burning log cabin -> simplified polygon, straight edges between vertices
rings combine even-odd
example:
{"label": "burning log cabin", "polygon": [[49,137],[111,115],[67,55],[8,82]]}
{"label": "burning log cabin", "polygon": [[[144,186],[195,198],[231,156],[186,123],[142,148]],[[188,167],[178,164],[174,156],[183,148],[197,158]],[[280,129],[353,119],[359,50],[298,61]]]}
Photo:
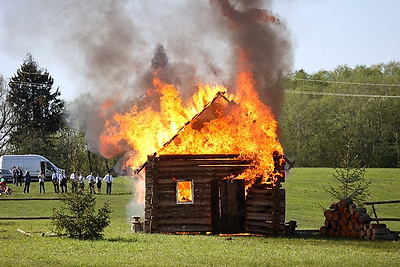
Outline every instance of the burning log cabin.
{"label": "burning log cabin", "polygon": [[239,155],[228,154],[176,155],[169,155],[149,156],[145,168],[146,172],[145,215],[144,231],[150,233],[160,232],[165,233],[173,233],[188,232],[220,234],[252,233],[257,234],[284,234],[285,210],[285,190],[280,187],[285,178],[284,169],[285,159],[277,153],[273,155],[275,164],[275,171],[269,182],[263,182],[258,179],[246,189],[246,179],[234,179],[252,166],[252,160],[240,159]]}

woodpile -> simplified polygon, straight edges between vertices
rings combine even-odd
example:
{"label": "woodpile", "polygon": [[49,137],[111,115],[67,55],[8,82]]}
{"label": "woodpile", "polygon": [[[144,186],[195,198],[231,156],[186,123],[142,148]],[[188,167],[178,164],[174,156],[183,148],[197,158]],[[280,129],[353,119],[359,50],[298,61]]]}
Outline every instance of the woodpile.
{"label": "woodpile", "polygon": [[270,234],[281,234],[285,233],[285,189],[264,184],[257,184],[247,190],[246,205],[246,219],[245,228],[247,233]]}
{"label": "woodpile", "polygon": [[392,240],[396,237],[385,224],[371,223],[373,219],[367,214],[367,210],[364,208],[358,208],[353,202],[351,198],[345,198],[337,202],[331,204],[330,208],[324,211],[325,221],[324,225],[320,229],[320,234],[325,236],[338,237],[348,237],[372,240],[377,240],[381,239],[388,240]]}

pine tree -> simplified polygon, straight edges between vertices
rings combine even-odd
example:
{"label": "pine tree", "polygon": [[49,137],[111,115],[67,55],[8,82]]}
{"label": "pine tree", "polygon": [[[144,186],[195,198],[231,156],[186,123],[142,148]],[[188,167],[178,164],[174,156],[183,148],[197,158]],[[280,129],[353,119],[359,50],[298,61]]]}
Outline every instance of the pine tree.
{"label": "pine tree", "polygon": [[10,142],[13,148],[14,152],[25,153],[46,153],[51,145],[51,135],[57,132],[63,125],[62,117],[64,108],[64,103],[60,98],[60,93],[58,87],[54,93],[52,89],[54,80],[47,71],[39,68],[32,55],[28,54],[22,65],[15,76],[11,78],[9,84],[10,90],[8,96],[7,101],[11,108],[13,115],[12,123],[14,127],[10,137]]}

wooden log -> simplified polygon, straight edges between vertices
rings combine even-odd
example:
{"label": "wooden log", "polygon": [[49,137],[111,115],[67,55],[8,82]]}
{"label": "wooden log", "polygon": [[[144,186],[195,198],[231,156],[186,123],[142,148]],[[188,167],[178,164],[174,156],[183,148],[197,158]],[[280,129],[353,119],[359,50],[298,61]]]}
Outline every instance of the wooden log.
{"label": "wooden log", "polygon": [[334,237],[339,237],[340,235],[340,231],[335,231],[334,233]]}
{"label": "wooden log", "polygon": [[336,228],[338,224],[336,220],[330,220],[330,228],[335,229]]}
{"label": "wooden log", "polygon": [[371,229],[367,229],[366,232],[366,234],[369,238],[372,234],[372,230]]}
{"label": "wooden log", "polygon": [[324,225],[326,228],[330,226],[330,220],[326,219],[325,220]]}
{"label": "wooden log", "polygon": [[338,209],[340,202],[334,202],[330,205],[330,209],[333,209],[338,210]]}
{"label": "wooden log", "polygon": [[357,222],[355,222],[354,224],[354,228],[357,232],[358,231],[362,228],[360,228],[360,224]]}
{"label": "wooden log", "polygon": [[285,208],[286,207],[282,206],[277,209],[274,209],[274,207],[268,206],[247,206],[245,207],[246,211],[246,214],[256,213],[257,214],[271,213],[276,212],[283,213],[285,212]]}
{"label": "wooden log", "polygon": [[160,160],[170,160],[179,159],[177,160],[186,159],[231,159],[236,158],[240,155],[238,154],[160,154],[157,158]]}
{"label": "wooden log", "polygon": [[378,234],[374,235],[372,235],[371,238],[373,240],[395,240],[396,238],[396,236],[392,234],[385,235],[383,234],[384,235]]}
{"label": "wooden log", "polygon": [[360,214],[359,218],[358,216],[359,223],[365,224],[369,224],[371,221],[371,217],[367,214],[363,213],[365,214]]}
{"label": "wooden log", "polygon": [[17,229],[17,231],[26,235],[30,237],[31,237],[35,236],[31,234],[20,229]]}
{"label": "wooden log", "polygon": [[285,219],[285,214],[281,214],[277,215],[273,214],[252,214],[246,213],[246,220],[264,221],[271,221],[276,217],[278,217],[280,222],[284,221]]}
{"label": "wooden log", "polygon": [[354,223],[350,220],[348,223],[348,230],[351,231],[355,229],[354,227]]}
{"label": "wooden log", "polygon": [[348,221],[346,217],[344,216],[340,217],[340,218],[338,222],[339,225],[343,227],[343,226],[347,225]]}
{"label": "wooden log", "polygon": [[362,239],[364,238],[366,234],[365,230],[361,229],[363,230],[359,230],[358,232],[358,236],[361,240]]}
{"label": "wooden log", "polygon": [[[275,204],[273,199],[269,200],[261,200],[250,199],[246,200],[246,206],[251,206],[264,207],[271,207]],[[281,199],[278,199],[279,205],[277,206],[281,207],[285,207],[285,201]]]}
{"label": "wooden log", "polygon": [[332,214],[332,219],[336,221],[338,221],[340,217],[340,213],[338,211],[334,211]]}
{"label": "wooden log", "polygon": [[350,207],[350,212],[353,214],[363,213],[367,213],[367,212],[366,208],[355,208],[351,209]]}
{"label": "wooden log", "polygon": [[382,228],[387,228],[387,225],[385,224],[379,224],[373,223],[368,225],[369,229]]}
{"label": "wooden log", "polygon": [[160,171],[160,178],[167,178],[173,176],[191,176],[201,178],[201,177],[206,178],[214,178],[221,179],[218,177],[234,177],[240,174],[250,167],[248,166],[236,166],[223,165],[219,166],[202,166],[170,167],[161,167],[157,169]]}
{"label": "wooden log", "polygon": [[204,165],[208,166],[229,165],[247,165],[249,168],[253,161],[254,160],[247,160],[227,159],[179,159],[181,160],[176,160],[164,161],[162,160],[156,163],[153,167],[157,168],[162,167],[176,167],[197,166],[204,166]]}
{"label": "wooden log", "polygon": [[335,233],[335,230],[333,229],[328,229],[328,236],[329,236],[333,237]]}
{"label": "wooden log", "polygon": [[186,226],[195,225],[204,225],[208,226],[208,224],[211,228],[211,217],[206,217],[202,218],[200,217],[178,218],[174,217],[176,218],[170,217],[172,218],[163,218],[159,217],[158,220],[158,225],[159,227],[165,225],[188,225]]}
{"label": "wooden log", "polygon": [[155,232],[166,233],[171,233],[190,232],[211,232],[211,225],[160,225]]}
{"label": "wooden log", "polygon": [[341,198],[340,202],[342,206],[346,208],[351,204],[353,204],[353,201],[351,197],[346,197],[342,199]]}
{"label": "wooden log", "polygon": [[343,204],[339,202],[338,209],[339,212],[341,213],[345,213],[345,209],[346,207],[342,205]]}
{"label": "wooden log", "polygon": [[375,228],[373,229],[372,230],[372,235],[387,235],[391,233],[390,229],[388,228]]}
{"label": "wooden log", "polygon": [[358,232],[356,230],[352,230],[351,233],[351,237],[355,238],[358,237]]}
{"label": "wooden log", "polygon": [[325,236],[329,233],[328,232],[326,226],[322,226],[320,229],[320,235]]}
{"label": "wooden log", "polygon": [[249,225],[246,225],[245,231],[248,233],[259,234],[269,235],[276,234],[283,234],[284,232],[284,225],[279,225],[278,227],[274,226],[268,227],[261,227]]}

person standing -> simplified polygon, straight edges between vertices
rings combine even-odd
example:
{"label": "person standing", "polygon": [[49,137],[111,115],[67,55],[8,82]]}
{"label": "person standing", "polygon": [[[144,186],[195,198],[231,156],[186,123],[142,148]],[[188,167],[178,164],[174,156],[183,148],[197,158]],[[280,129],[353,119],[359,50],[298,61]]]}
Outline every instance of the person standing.
{"label": "person standing", "polygon": [[45,176],[43,172],[41,173],[39,173],[38,178],[39,186],[39,190],[41,194],[42,192],[42,190],[44,194],[45,192],[45,185],[44,187],[45,180]]}
{"label": "person standing", "polygon": [[99,173],[98,173],[95,179],[96,184],[97,188],[97,193],[100,194],[101,194],[102,180],[102,179]]}
{"label": "person standing", "polygon": [[67,193],[67,181],[66,177],[65,172],[63,169],[59,174],[58,176],[61,189],[61,192],[64,193],[64,192]]}
{"label": "person standing", "polygon": [[70,176],[71,188],[72,186],[72,192],[76,192],[77,188],[77,177],[75,173],[76,172],[72,172]]}
{"label": "person standing", "polygon": [[112,177],[110,170],[104,178],[104,182],[106,183],[106,194],[111,194],[112,189],[113,175]]}
{"label": "person standing", "polygon": [[16,166],[13,166],[12,170],[10,171],[12,171],[13,183],[15,185],[17,184],[17,180],[18,174]]}
{"label": "person standing", "polygon": [[93,177],[92,171],[86,178],[88,181],[89,185],[89,189],[90,193],[94,194],[96,193],[94,188],[95,180],[94,175]]}
{"label": "person standing", "polygon": [[22,170],[18,167],[20,166],[17,166],[17,171],[16,169],[17,173],[17,182],[16,186],[18,186],[18,183],[21,187],[22,186],[22,182],[23,174]]}
{"label": "person standing", "polygon": [[79,187],[82,193],[83,191],[84,193],[85,182],[84,184],[85,179],[83,175],[84,174],[79,173],[78,181],[79,183]]}
{"label": "person standing", "polygon": [[31,181],[31,177],[29,171],[26,171],[24,178],[24,193],[29,193],[29,190]]}
{"label": "person standing", "polygon": [[54,188],[54,193],[59,193],[59,183],[58,176],[56,172],[56,170],[54,170],[52,176],[52,181]]}

